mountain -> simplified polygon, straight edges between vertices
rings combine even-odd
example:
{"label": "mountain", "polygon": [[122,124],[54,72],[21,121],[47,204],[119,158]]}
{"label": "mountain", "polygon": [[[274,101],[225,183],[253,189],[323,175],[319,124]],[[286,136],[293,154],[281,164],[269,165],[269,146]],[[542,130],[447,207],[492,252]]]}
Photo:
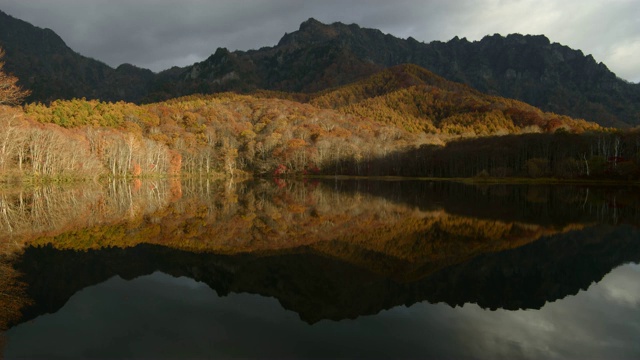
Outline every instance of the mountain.
{"label": "mountain", "polygon": [[126,64],[114,69],[99,61],[83,56],[71,50],[56,33],[49,29],[41,29],[21,20],[11,17],[0,10],[0,44],[6,51],[6,70],[21,79],[20,84],[33,92],[28,101],[48,102],[58,99],[85,98],[96,98],[113,101],[119,100],[136,101],[146,94],[155,76],[153,72]]}
{"label": "mountain", "polygon": [[114,69],[100,62],[75,53],[51,30],[38,28],[0,12],[0,43],[7,51],[6,68],[21,79],[23,85],[34,91],[29,100],[46,102],[60,98],[84,97],[137,102],[154,102],[188,94],[227,91],[249,92],[261,89],[289,92],[315,93],[361,80],[391,66],[409,63],[423,67],[449,80],[463,83],[488,94],[517,99],[548,111],[594,121],[606,126],[629,127],[640,124],[640,84],[632,84],[618,78],[602,64],[579,51],[551,42],[545,36],[493,35],[474,42],[456,38],[448,42],[421,43],[412,38],[400,39],[377,30],[339,23],[327,25],[313,19],[303,22],[297,31],[284,35],[276,46],[247,51],[231,51],[222,48],[203,61],[184,68],[176,67],[157,74],[127,64]]}
{"label": "mountain", "polygon": [[199,90],[204,92],[237,89],[237,84],[229,79],[253,79],[242,84],[244,89],[259,88],[292,92],[312,92],[347,84],[373,74],[383,68],[406,63],[419,65],[449,80],[464,83],[488,94],[517,99],[549,111],[598,122],[603,125],[625,127],[639,124],[640,105],[640,84],[632,84],[618,78],[603,63],[597,63],[591,56],[550,41],[545,36],[527,36],[516,34],[506,36],[492,35],[475,42],[455,38],[448,42],[421,43],[411,38],[403,40],[376,30],[338,23],[327,25],[310,18],[301,25],[298,31],[284,36],[276,46],[248,52],[219,50],[217,55],[186,68],[179,76],[172,79],[181,83],[178,92]]}
{"label": "mountain", "polygon": [[346,114],[373,119],[382,124],[391,125],[413,132],[421,132],[457,135],[481,135],[547,131],[552,132],[560,127],[577,132],[599,129],[596,124],[540,111],[539,109],[520,101],[485,94],[466,85],[447,80],[419,66],[405,64],[388,68],[357,82],[311,95],[308,101],[315,106],[321,108],[335,109]]}

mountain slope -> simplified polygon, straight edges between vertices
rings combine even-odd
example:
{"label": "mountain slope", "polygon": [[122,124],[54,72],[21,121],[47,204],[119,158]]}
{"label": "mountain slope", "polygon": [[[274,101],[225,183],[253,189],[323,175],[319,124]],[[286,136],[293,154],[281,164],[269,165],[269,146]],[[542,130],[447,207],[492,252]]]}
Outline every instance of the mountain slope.
{"label": "mountain slope", "polygon": [[146,94],[155,76],[153,72],[130,65],[121,65],[116,70],[100,62],[83,56],[70,49],[59,36],[49,29],[41,29],[21,20],[15,19],[0,10],[0,44],[6,51],[6,70],[21,79],[20,84],[33,92],[27,101],[41,101],[46,102],[58,99],[83,98],[97,98],[113,101],[119,100],[136,101]]}
{"label": "mountain slope", "polygon": [[[618,78],[604,64],[598,63],[591,56],[550,41],[545,36],[526,36],[515,34],[504,37],[498,35],[488,36],[476,42],[455,38],[448,42],[421,43],[412,38],[402,40],[376,30],[338,23],[327,25],[310,18],[301,25],[298,31],[284,36],[277,46],[256,51],[230,53],[238,64],[252,64],[251,73],[257,80],[254,87],[283,91],[311,92],[349,83],[370,75],[380,69],[405,63],[412,63],[430,70],[446,79],[464,83],[486,93],[521,100],[545,110],[595,121],[603,125],[625,127],[640,124],[640,84],[632,84]],[[232,73],[240,74],[237,66],[216,72],[206,69],[218,69],[215,65],[226,60],[212,58],[187,68],[181,76],[172,80],[199,84],[216,82]]]}
{"label": "mountain slope", "polygon": [[[591,55],[585,56],[582,52],[556,43],[551,43],[545,36],[526,36],[514,34],[504,37],[499,35],[487,36],[480,41],[474,42],[455,39],[446,43],[434,42],[425,47],[425,55],[417,57],[419,64],[451,80],[464,82],[483,92],[521,100],[545,110],[596,121],[605,126],[639,125],[640,84],[631,84],[615,76],[604,64],[596,62]],[[439,55],[437,57],[426,55],[430,53]]]}
{"label": "mountain slope", "polygon": [[523,102],[485,94],[466,85],[446,80],[421,67],[414,65],[399,65],[387,69],[358,82],[310,96],[310,103],[320,108],[334,108],[346,114],[374,119],[380,123],[397,126],[413,132],[425,132],[458,135],[488,135],[492,134],[548,131],[552,132],[561,127],[576,132],[598,129],[595,124],[572,119],[568,117],[544,112]]}

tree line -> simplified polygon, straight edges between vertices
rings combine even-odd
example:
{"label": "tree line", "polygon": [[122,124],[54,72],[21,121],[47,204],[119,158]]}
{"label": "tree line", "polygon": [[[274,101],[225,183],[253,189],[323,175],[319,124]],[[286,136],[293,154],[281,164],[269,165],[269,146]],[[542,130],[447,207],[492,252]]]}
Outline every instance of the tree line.
{"label": "tree line", "polygon": [[398,151],[372,161],[355,161],[351,159],[333,164],[324,170],[326,174],[340,174],[367,176],[381,176],[386,175],[420,177],[455,178],[481,178],[485,177],[502,178],[509,177],[534,178],[640,180],[640,130],[631,131],[601,132],[572,134],[561,131],[553,134],[527,134],[484,137],[451,141],[443,146],[425,145],[406,151]]}

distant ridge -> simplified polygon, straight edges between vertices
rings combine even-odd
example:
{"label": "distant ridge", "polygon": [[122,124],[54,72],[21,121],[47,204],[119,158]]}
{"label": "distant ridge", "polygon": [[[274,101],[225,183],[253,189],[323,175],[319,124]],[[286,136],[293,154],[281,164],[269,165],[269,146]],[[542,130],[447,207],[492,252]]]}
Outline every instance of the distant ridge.
{"label": "distant ridge", "polygon": [[218,50],[206,60],[184,68],[174,68],[157,74],[127,64],[114,69],[98,61],[84,57],[71,50],[53,31],[35,27],[0,11],[0,43],[7,51],[7,69],[23,80],[22,84],[34,92],[29,100],[45,102],[60,98],[87,97],[113,101],[152,102],[189,94],[225,91],[249,92],[261,89],[289,92],[313,93],[358,81],[388,67],[408,63],[423,67],[449,80],[463,83],[488,94],[517,99],[548,111],[594,121],[604,126],[629,127],[640,125],[640,84],[633,84],[620,79],[603,64],[577,50],[550,41],[545,36],[512,34],[505,37],[497,34],[472,42],[457,37],[447,42],[421,43],[412,38],[400,39],[377,30],[339,23],[324,24],[312,18],[302,23],[298,30],[284,35],[276,46],[247,51]]}

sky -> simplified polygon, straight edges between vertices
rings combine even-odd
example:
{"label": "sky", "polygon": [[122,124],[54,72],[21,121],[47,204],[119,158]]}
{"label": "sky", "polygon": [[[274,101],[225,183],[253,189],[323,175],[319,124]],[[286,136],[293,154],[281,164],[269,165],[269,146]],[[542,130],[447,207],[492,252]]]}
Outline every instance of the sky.
{"label": "sky", "polygon": [[624,80],[640,83],[640,0],[393,0],[138,0],[0,0],[0,10],[40,27],[53,29],[75,51],[116,67],[124,62],[157,71],[176,66],[186,66],[205,59],[221,46],[233,50],[247,50],[276,45],[283,35],[297,30],[302,22],[312,17],[325,23],[340,22],[374,28],[401,38],[412,37],[419,41],[447,41],[456,36],[473,41],[496,33],[504,35],[512,33],[546,35],[550,40],[590,54]]}

